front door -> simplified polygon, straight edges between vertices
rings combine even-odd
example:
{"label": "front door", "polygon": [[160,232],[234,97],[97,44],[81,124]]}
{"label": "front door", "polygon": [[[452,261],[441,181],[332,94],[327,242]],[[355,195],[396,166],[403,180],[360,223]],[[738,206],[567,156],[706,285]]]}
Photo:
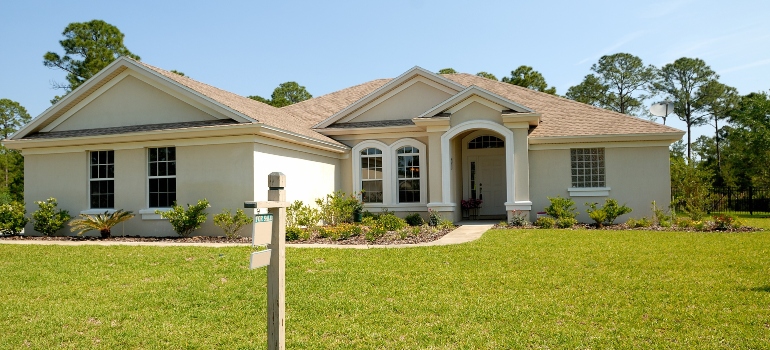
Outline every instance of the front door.
{"label": "front door", "polygon": [[505,216],[506,187],[505,174],[505,158],[504,154],[494,154],[492,155],[476,155],[467,157],[467,172],[466,182],[468,198],[472,198],[481,199],[483,202],[479,210],[479,216],[492,217]]}

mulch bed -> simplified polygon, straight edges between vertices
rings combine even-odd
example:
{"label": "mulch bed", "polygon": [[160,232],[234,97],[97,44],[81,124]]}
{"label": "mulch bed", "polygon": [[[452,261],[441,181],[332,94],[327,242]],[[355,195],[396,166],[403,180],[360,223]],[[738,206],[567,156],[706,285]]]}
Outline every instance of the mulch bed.
{"label": "mulch bed", "polygon": [[115,242],[152,242],[175,243],[251,243],[251,237],[240,237],[231,239],[221,236],[205,236],[181,237],[150,237],[128,236],[114,236],[109,238],[103,239],[99,237],[87,236],[36,236],[14,235],[0,235],[0,240],[19,240],[42,241],[92,241]]}
{"label": "mulch bed", "polygon": [[337,240],[329,238],[323,238],[315,236],[305,240],[300,239],[286,242],[290,244],[296,243],[303,244],[327,244],[350,245],[388,245],[425,243],[435,241],[443,237],[454,229],[435,230],[431,229],[424,229],[416,235],[410,235],[403,238],[396,231],[391,231],[373,241],[368,241],[363,234],[343,239]]}

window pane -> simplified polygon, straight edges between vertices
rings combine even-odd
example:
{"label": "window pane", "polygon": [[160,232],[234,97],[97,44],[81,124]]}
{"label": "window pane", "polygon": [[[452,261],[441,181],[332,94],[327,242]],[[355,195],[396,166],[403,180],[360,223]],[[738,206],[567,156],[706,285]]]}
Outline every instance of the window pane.
{"label": "window pane", "polygon": [[92,165],[91,168],[91,178],[94,179],[98,178],[98,165]]}
{"label": "window pane", "polygon": [[166,148],[159,148],[158,151],[158,161],[165,161],[167,160],[166,155]]}
{"label": "window pane", "polygon": [[167,168],[167,163],[163,162],[161,163],[157,163],[157,166],[158,176],[166,176],[167,174],[166,170]]}
{"label": "window pane", "polygon": [[150,163],[149,166],[149,175],[152,176],[157,176],[157,163]]}
{"label": "window pane", "polygon": [[167,163],[167,175],[170,176],[175,176],[176,174],[175,161],[172,161]]}

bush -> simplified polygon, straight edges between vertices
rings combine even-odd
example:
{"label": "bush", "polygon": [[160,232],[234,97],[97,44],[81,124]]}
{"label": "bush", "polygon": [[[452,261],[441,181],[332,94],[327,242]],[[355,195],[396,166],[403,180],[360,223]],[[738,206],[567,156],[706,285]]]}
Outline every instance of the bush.
{"label": "bush", "polygon": [[600,228],[604,224],[613,225],[615,220],[620,216],[632,212],[631,208],[624,205],[619,206],[617,201],[615,199],[607,198],[604,205],[601,209],[597,209],[597,203],[585,203],[590,208],[586,210],[590,218],[594,220]]}
{"label": "bush", "polygon": [[509,224],[512,226],[528,226],[530,223],[527,214],[521,211],[517,210],[513,210],[512,212],[511,210],[511,218]]}
{"label": "bush", "polygon": [[536,218],[538,219],[534,222],[534,226],[545,229],[550,229],[554,227],[556,223],[555,219],[551,218],[553,217],[544,216],[542,217]]}
{"label": "bush", "polygon": [[643,217],[639,219],[631,218],[627,221],[627,226],[630,228],[643,228],[650,227],[654,224],[648,219],[649,218]]}
{"label": "bush", "polygon": [[575,204],[573,200],[568,198],[563,198],[559,196],[554,198],[548,197],[551,203],[546,209],[546,213],[550,216],[555,219],[570,218],[575,218],[577,215]]}
{"label": "bush", "polygon": [[564,217],[566,218],[562,218],[556,219],[555,223],[558,228],[562,228],[562,229],[566,228],[570,228],[577,224],[577,220],[573,218]]}
{"label": "bush", "polygon": [[368,231],[367,231],[365,235],[365,239],[370,242],[374,242],[375,240],[384,236],[387,231],[378,223],[376,225],[370,226]]}
{"label": "bush", "polygon": [[436,211],[432,209],[428,208],[429,216],[429,220],[428,222],[429,226],[438,226],[442,219],[441,215]]}
{"label": "bush", "polygon": [[76,234],[81,235],[87,231],[96,230],[100,231],[101,238],[107,238],[111,237],[111,228],[120,223],[128,220],[136,216],[130,211],[124,211],[120,209],[110,213],[107,211],[103,214],[92,215],[80,214],[78,219],[74,220],[69,224],[72,232],[80,231]]}
{"label": "bush", "polygon": [[723,214],[712,215],[714,222],[714,230],[724,231],[733,228],[735,222],[735,218],[731,216]]}
{"label": "bush", "polygon": [[310,207],[309,205],[304,205],[303,201],[295,200],[287,209],[287,214],[286,227],[312,227],[318,224],[321,218],[318,209]]}
{"label": "bush", "polygon": [[327,225],[334,226],[340,223],[351,223],[353,220],[353,213],[362,208],[362,204],[356,196],[352,195],[348,195],[341,191],[338,191],[331,194],[329,194],[324,198],[318,198],[315,201],[320,211],[320,219]]}
{"label": "bush", "polygon": [[11,234],[16,235],[20,234],[29,220],[26,216],[26,211],[24,203],[20,202],[10,202],[0,205],[0,233],[5,234]]}
{"label": "bush", "polygon": [[302,229],[298,227],[288,227],[287,225],[286,230],[286,240],[289,241],[294,241],[300,239],[303,233]]}
{"label": "bush", "polygon": [[651,201],[651,209],[653,213],[653,224],[657,224],[658,226],[665,227],[670,227],[671,225],[672,216],[666,213],[663,209],[658,207],[655,201]]}
{"label": "bush", "polygon": [[419,213],[414,213],[407,215],[405,218],[406,223],[410,226],[420,226],[425,222],[422,218]]}
{"label": "bush", "polygon": [[189,237],[193,231],[201,227],[203,223],[207,220],[207,215],[204,211],[211,206],[206,198],[198,201],[196,205],[192,206],[188,205],[186,210],[181,206],[175,203],[169,211],[163,212],[157,209],[155,213],[160,215],[163,219],[168,219],[177,234],[182,237]]}
{"label": "bush", "polygon": [[676,218],[675,223],[678,228],[690,228],[693,226],[693,222],[690,218],[684,217],[680,217]]}
{"label": "bush", "polygon": [[391,213],[389,213],[380,216],[376,221],[387,231],[399,231],[407,226],[407,222],[403,219],[402,219]]}
{"label": "bush", "polygon": [[456,227],[453,222],[447,219],[442,219],[437,226],[438,229],[443,230],[451,230],[455,228]]}
{"label": "bush", "polygon": [[244,226],[253,223],[253,218],[245,214],[242,209],[238,209],[234,215],[229,210],[224,208],[222,212],[214,216],[214,223],[223,230],[226,237],[231,239],[237,237]]}
{"label": "bush", "polygon": [[56,198],[49,198],[48,200],[35,202],[40,208],[34,212],[32,217],[34,230],[42,233],[47,236],[53,235],[65,226],[66,222],[72,219],[67,210],[56,210],[57,204],[58,204]]}

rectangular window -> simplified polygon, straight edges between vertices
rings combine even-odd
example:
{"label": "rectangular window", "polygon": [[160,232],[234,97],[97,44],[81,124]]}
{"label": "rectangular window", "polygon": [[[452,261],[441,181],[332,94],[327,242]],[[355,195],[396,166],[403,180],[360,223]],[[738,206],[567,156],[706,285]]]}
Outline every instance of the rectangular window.
{"label": "rectangular window", "polygon": [[382,170],[383,163],[382,153],[379,149],[373,148],[366,148],[361,153],[361,178],[362,202],[367,203],[383,203],[383,181]]}
{"label": "rectangular window", "polygon": [[149,208],[164,208],[171,207],[176,200],[176,172],[175,147],[164,147],[160,148],[148,148],[148,155]]}
{"label": "rectangular window", "polygon": [[90,177],[89,175],[90,208],[95,209],[110,209],[114,208],[114,151],[90,151]]}
{"label": "rectangular window", "polygon": [[420,202],[420,174],[419,149],[410,146],[406,146],[397,151],[398,171],[397,175],[398,179],[398,191],[399,203],[413,203]]}
{"label": "rectangular window", "polygon": [[570,150],[571,156],[571,178],[572,187],[579,188],[585,188],[606,187],[605,174],[605,148],[579,148]]}

